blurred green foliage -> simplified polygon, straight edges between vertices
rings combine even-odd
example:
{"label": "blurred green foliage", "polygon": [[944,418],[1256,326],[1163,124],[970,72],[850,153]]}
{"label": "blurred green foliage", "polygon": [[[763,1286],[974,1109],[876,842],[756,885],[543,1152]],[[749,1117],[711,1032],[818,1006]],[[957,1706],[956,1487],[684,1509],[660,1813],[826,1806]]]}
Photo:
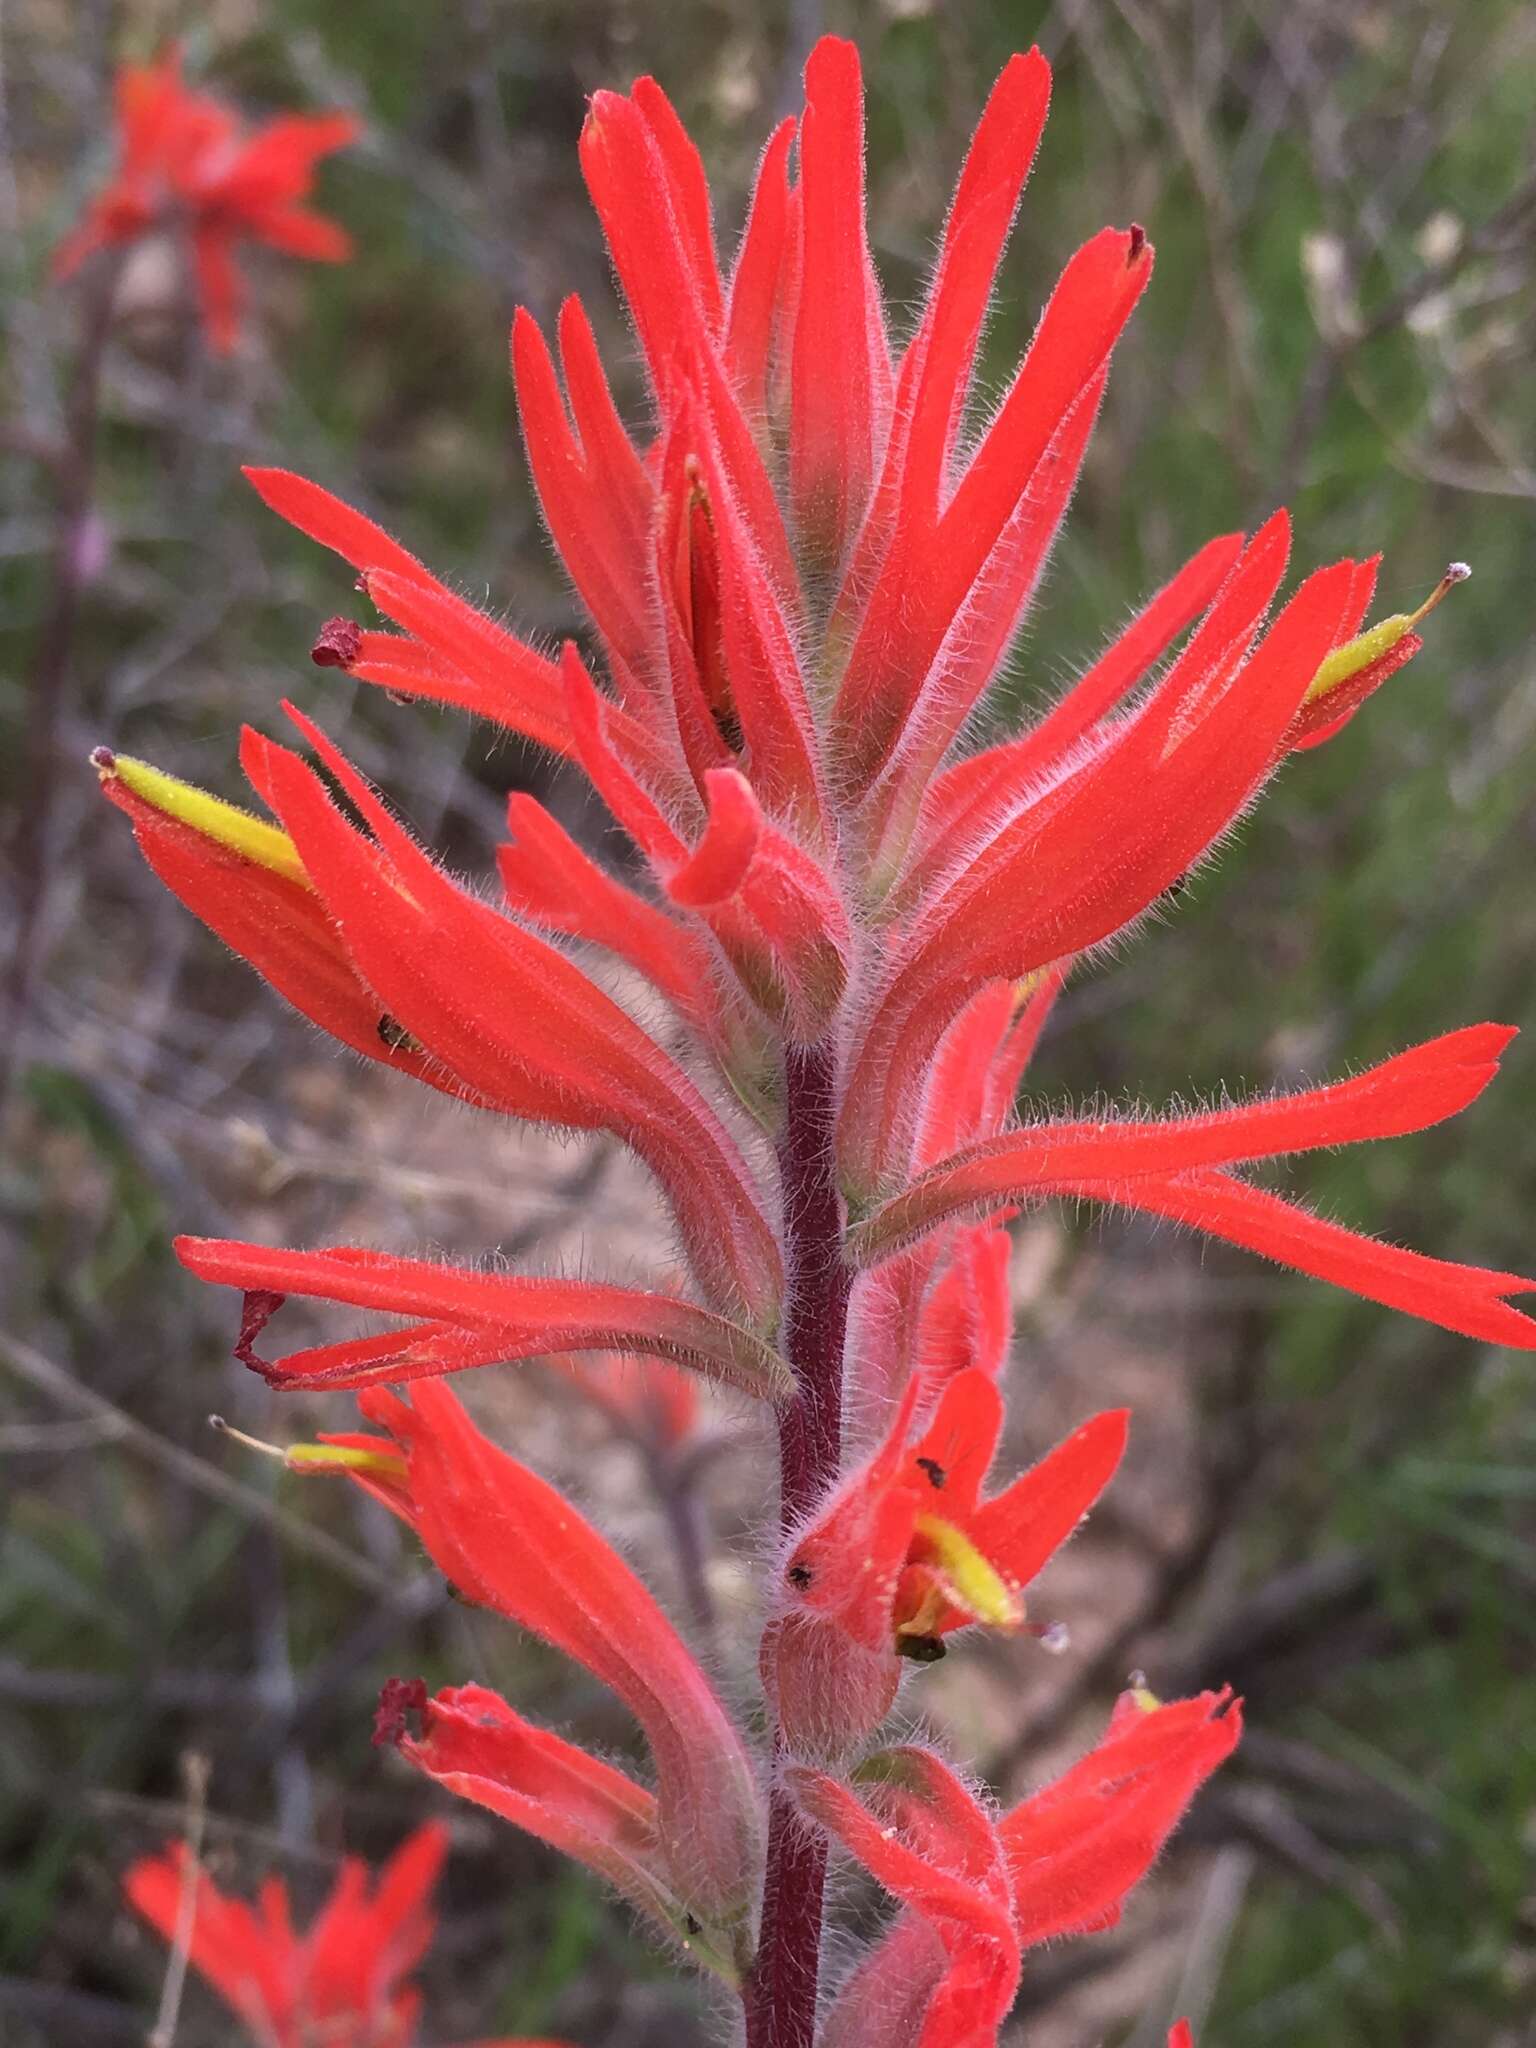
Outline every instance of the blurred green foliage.
{"label": "blurred green foliage", "polygon": [[[1058,68],[1054,115],[1016,233],[983,362],[985,392],[1001,390],[1070,247],[1107,220],[1142,219],[1159,249],[1155,285],[1123,348],[1073,516],[1009,671],[1008,705],[1044,703],[1203,539],[1290,502],[1301,563],[1383,549],[1382,611],[1410,607],[1456,555],[1476,576],[1434,619],[1426,652],[1331,746],[1297,760],[1216,865],[1071,1000],[1039,1070],[1047,1091],[1166,1098],[1336,1073],[1466,1020],[1530,1018],[1536,959],[1533,576],[1536,18],[1520,0],[1449,10],[1412,0],[1068,0],[772,6],[470,0],[56,8],[29,0],[6,27],[0,398],[14,456],[0,491],[0,787],[24,805],[32,664],[52,560],[47,447],[59,430],[78,301],[45,285],[47,252],[105,166],[110,67],[180,29],[192,68],[252,108],[343,103],[364,116],[367,139],[325,173],[325,205],[355,232],[357,260],[334,271],[256,262],[250,347],[232,366],[209,365],[188,340],[175,271],[129,278],[138,308],[109,364],[99,486],[104,564],[87,595],[57,734],[62,764],[104,735],[234,795],[234,729],[289,694],[326,717],[456,859],[482,872],[502,790],[550,775],[525,749],[359,694],[304,659],[318,619],[354,603],[336,564],[266,517],[237,478],[241,459],[288,461],[366,505],[438,568],[544,637],[582,629],[540,533],[516,438],[502,339],[515,302],[546,318],[573,288],[592,308],[632,419],[644,398],[575,167],[584,93],[654,70],[696,129],[732,232],[757,148],[817,27],[856,33],[868,67],[873,234],[892,300],[912,308],[980,96],[1008,51],[1039,36]],[[1523,1363],[1213,1252],[1211,1312],[1180,1320],[1223,1525],[1174,1623],[1335,1550],[1362,1560],[1364,1602],[1244,1673],[1253,1726],[1354,1773],[1347,1802],[1286,1781],[1292,1854],[1271,1837],[1209,1977],[1208,2043],[1366,2048],[1526,2043],[1536,1960],[1536,1489],[1530,1376]],[[604,1709],[551,1659],[493,1644],[458,1612],[396,1613],[232,1502],[215,1500],[13,1369],[7,1352],[0,1583],[0,1853],[8,1876],[0,1971],[35,1988],[15,2009],[19,2041],[139,2039],[120,2001],[155,1980],[156,1958],[119,1940],[115,1871],[174,1822],[179,1750],[207,1748],[235,1848],[336,1842],[387,1849],[415,1808],[359,1742],[371,1688],[403,1665],[448,1679],[516,1657],[519,1701],[559,1722]],[[3,1168],[5,1327],[185,1454],[202,1456],[205,1410],[252,1403],[224,1362],[227,1322],[167,1261],[167,1227],[232,1215],[296,1238],[324,1235],[344,1197],[322,1174],[269,1183],[239,1163],[252,1118],[288,1141],[355,1146],[361,1113],[292,1081],[324,1057],[133,868],[86,775],[60,769],[39,893],[43,947]],[[445,2026],[562,2029],[589,2044],[680,2040],[691,2008],[609,1908],[542,1854],[489,1828],[467,1844],[434,1985]],[[1450,1129],[1313,1163],[1300,1182],[1327,1212],[1443,1254],[1530,1269],[1536,1197],[1536,1067],[1517,1046],[1502,1084]],[[1185,1250],[1167,1236],[1124,1241],[1126,1322],[1160,1314],[1139,1289]],[[386,1536],[307,1494],[294,1510],[398,1574]],[[1206,1836],[1250,1840],[1241,1808],[1215,1804]]]}

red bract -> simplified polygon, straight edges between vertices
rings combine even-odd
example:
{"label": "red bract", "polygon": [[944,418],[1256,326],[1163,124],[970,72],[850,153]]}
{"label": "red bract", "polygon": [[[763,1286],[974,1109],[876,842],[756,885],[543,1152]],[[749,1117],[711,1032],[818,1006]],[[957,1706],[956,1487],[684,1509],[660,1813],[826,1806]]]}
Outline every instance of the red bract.
{"label": "red bract", "polygon": [[348,114],[280,115],[245,134],[232,107],[184,86],[179,51],[173,48],[149,66],[124,66],[116,78],[118,162],[114,176],[54,254],[54,275],[64,279],[99,249],[129,244],[158,229],[185,232],[190,240],[203,325],[214,349],[226,353],[236,344],[244,292],[233,254],[240,241],[256,241],[310,261],[344,262],[351,253],[350,239],[336,223],[306,207],[318,161],[355,140],[359,126]]}
{"label": "red bract", "polygon": [[1043,1790],[1000,1816],[988,1810],[936,1756],[910,1746],[878,1752],[845,1783],[797,1765],[789,1776],[800,1804],[908,1909],[848,1981],[828,2020],[828,2042],[873,2048],[915,2041],[918,2048],[991,2048],[1018,1978],[1022,1952],[1060,1936],[1098,1931],[1118,1921],[1127,1895],[1148,1871],[1202,1783],[1234,1750],[1241,1735],[1241,1708],[1222,1693],[1166,1704],[1135,1690],[1122,1696],[1098,1747]]}
{"label": "red bract", "polygon": [[[1050,72],[1038,51],[1011,58],[985,105],[911,332],[894,336],[882,305],[865,212],[863,83],[852,46],[826,38],[808,61],[805,111],[768,139],[735,260],[721,261],[702,160],[655,81],[592,96],[579,152],[643,357],[652,402],[638,432],[616,410],[585,309],[567,300],[550,339],[520,310],[510,352],[529,465],[546,522],[592,623],[588,644],[543,652],[461,595],[372,519],[287,469],[247,472],[269,507],[344,561],[381,622],[318,621],[312,659],[391,692],[463,708],[547,749],[591,783],[639,855],[621,882],[526,793],[511,799],[500,908],[448,876],[310,720],[294,721],[347,805],[299,754],[249,734],[241,758],[273,824],[121,756],[98,756],[106,786],[169,886],[296,1005],[354,1050],[488,1113],[610,1134],[646,1163],[675,1220],[681,1287],[464,1271],[347,1247],[313,1253],[182,1239],[189,1267],[246,1295],[237,1354],[279,1387],[356,1388],[390,1436],[346,1436],[290,1462],[345,1470],[411,1522],[455,1585],[578,1657],[632,1706],[655,1756],[655,1793],[473,1688],[392,1691],[383,1725],[412,1763],[589,1864],[744,1995],[748,2048],[813,2048],[829,1827],[905,1902],[894,1932],[858,1966],[828,2023],[835,2048],[992,2041],[1029,1942],[1108,1922],[1239,1725],[1221,1698],[1123,1705],[1094,1756],[1000,1821],[926,1751],[859,1767],[911,1659],[931,1660],[968,1624],[1019,1630],[1025,1588],[1107,1485],[1126,1439],[1123,1413],[1097,1415],[1010,1487],[983,1492],[1001,1428],[1011,1321],[1006,1223],[1026,1201],[1085,1198],[1184,1223],[1473,1337],[1532,1348],[1536,1326],[1505,1300],[1532,1283],[1360,1238],[1239,1176],[1281,1154],[1420,1131],[1468,1106],[1492,1076],[1510,1033],[1474,1024],[1336,1084],[1175,1117],[1018,1118],[1019,1087],[1061,993],[1211,856],[1284,761],[1326,740],[1419,644],[1423,616],[1465,572],[1456,564],[1422,608],[1365,625],[1378,562],[1351,558],[1287,579],[1287,515],[1209,542],[1169,577],[1059,703],[990,748],[966,742],[1044,571],[1153,252],[1140,226],[1102,230],[1073,255],[1000,402],[986,415],[975,369],[986,310],[1046,116]],[[436,1379],[502,1359],[638,1351],[758,1394],[779,1427],[776,1569],[760,1651],[765,1753],[756,1765],[700,1668],[634,1575],[557,1493],[475,1433]],[[268,1360],[254,1345],[287,1292],[406,1318],[406,1326]],[[757,1780],[769,1785],[766,1848],[759,1852]]]}
{"label": "red bract", "polygon": [[[294,1929],[286,1886],[280,1878],[268,1878],[254,1907],[222,1893],[180,1842],[134,1865],[123,1878],[126,1897],[169,1943],[186,1939],[191,1962],[244,2024],[257,2048],[403,2048],[416,2041],[420,1991],[404,1982],[429,1948],[435,1924],[427,1905],[448,1848],[447,1830],[428,1823],[406,1841],[372,1881],[362,1861],[347,1857],[326,1902],[305,1933]],[[557,2043],[509,2040],[476,2044],[476,2048],[559,2048]]]}
{"label": "red bract", "polygon": [[[382,1389],[363,1396],[363,1414],[390,1432],[387,1437],[348,1436],[336,1441],[344,1456],[328,1461],[406,1520],[457,1591],[539,1635],[584,1665],[622,1697],[645,1731],[657,1773],[656,1795],[625,1795],[634,1826],[654,1811],[652,1863],[677,1905],[670,1924],[680,1932],[691,1914],[726,1957],[739,1963],[750,1907],[759,1829],[758,1796],[747,1753],[701,1668],[640,1580],[563,1496],[476,1431],[448,1387],[427,1381],[409,1403]],[[520,1725],[502,1729],[492,1747],[503,1762],[489,1775],[516,1786],[528,1745]],[[613,1805],[617,1774],[585,1775],[578,1792],[609,1812],[598,1833],[618,1828]],[[440,1717],[434,1708],[424,1735],[423,1761],[438,1754],[432,1739]],[[460,1700],[454,1711],[483,1719],[483,1702]],[[306,1470],[329,1469],[323,1451],[305,1459]],[[573,1753],[563,1752],[562,1767],[569,1782]],[[544,1795],[524,1784],[523,1795],[537,1803]]]}
{"label": "red bract", "polygon": [[[277,1386],[296,1388],[358,1388],[381,1382],[399,1383],[517,1358],[622,1347],[688,1365],[770,1399],[786,1396],[791,1384],[785,1366],[747,1330],[676,1296],[590,1282],[469,1272],[346,1246],[310,1254],[228,1241],[185,1237],[176,1240],[176,1253],[190,1270],[212,1283],[239,1287],[248,1299],[241,1359]],[[287,1294],[309,1295],[418,1320],[398,1331],[316,1347],[269,1362],[254,1353],[255,1339]],[[251,1303],[260,1304],[259,1320],[252,1320]]]}
{"label": "red bract", "polygon": [[1235,1750],[1242,1732],[1241,1707],[1224,1691],[1164,1705],[1139,1688],[1120,1696],[1102,1742],[1061,1777],[1003,1815],[999,1829],[1012,1880],[1016,1920],[1025,1947],[1065,1934],[1093,1932],[1116,1923],[1125,1894],[1144,1876],[1201,1784]]}
{"label": "red bract", "polygon": [[914,1429],[914,1413],[923,1382],[913,1379],[886,1441],[791,1544],[780,1572],[780,1608],[763,1637],[763,1677],[787,1738],[797,1753],[838,1755],[867,1736],[888,1711],[899,1685],[902,1658],[929,1663],[944,1654],[944,1637],[973,1623],[1014,1631],[1024,1623],[1023,1590],[1079,1525],[1114,1473],[1125,1446],[1126,1412],[1110,1411],[1093,1419],[1012,1484],[983,1500],[981,1491],[1000,1436],[1004,1406],[996,1384],[985,1372],[970,1368],[948,1381],[927,1424]]}
{"label": "red bract", "polygon": [[[854,1787],[803,1766],[791,1767],[788,1786],[806,1811],[938,1938],[938,1954],[900,1922],[843,1994],[850,2016],[870,2031],[851,2036],[877,2048],[880,2016],[903,1990],[923,2016],[914,2048],[983,2048],[995,2042],[1019,1981],[1022,1945],[1014,1921],[1008,1867],[995,1819],[951,1770],[928,1751],[906,1746],[879,1753],[861,1768]],[[835,2040],[843,2024],[834,2013],[831,2025]]]}
{"label": "red bract", "polygon": [[1348,1082],[1220,1111],[1156,1121],[1052,1122],[984,1141],[935,1165],[850,1234],[850,1250],[859,1260],[878,1261],[941,1223],[1042,1194],[1075,1195],[1168,1216],[1466,1334],[1528,1348],[1536,1341],[1530,1319],[1499,1298],[1533,1285],[1520,1276],[1446,1264],[1345,1232],[1214,1168],[1292,1152],[1397,1135],[1429,1127],[1469,1106],[1497,1072],[1499,1056],[1515,1034],[1507,1027],[1487,1025],[1463,1029],[1411,1050]]}

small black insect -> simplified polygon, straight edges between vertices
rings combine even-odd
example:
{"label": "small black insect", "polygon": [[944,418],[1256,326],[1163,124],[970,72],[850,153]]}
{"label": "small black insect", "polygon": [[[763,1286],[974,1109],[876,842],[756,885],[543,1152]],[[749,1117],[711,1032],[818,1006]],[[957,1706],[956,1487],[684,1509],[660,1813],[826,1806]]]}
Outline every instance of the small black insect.
{"label": "small black insect", "polygon": [[925,1473],[935,1490],[942,1490],[947,1482],[947,1474],[945,1469],[936,1459],[924,1456],[915,1458],[915,1463]]}
{"label": "small black insect", "polygon": [[910,1635],[897,1635],[895,1646],[898,1654],[904,1658],[922,1664],[931,1664],[943,1659],[947,1655],[946,1646],[941,1638],[932,1636]]}
{"label": "small black insect", "polygon": [[802,1589],[807,1587],[812,1583],[813,1575],[811,1568],[803,1564],[798,1563],[790,1566],[787,1575],[791,1583]]}
{"label": "small black insect", "polygon": [[376,1027],[377,1034],[382,1044],[391,1052],[401,1051],[419,1053],[423,1049],[419,1041],[395,1019],[386,1012],[379,1016]]}

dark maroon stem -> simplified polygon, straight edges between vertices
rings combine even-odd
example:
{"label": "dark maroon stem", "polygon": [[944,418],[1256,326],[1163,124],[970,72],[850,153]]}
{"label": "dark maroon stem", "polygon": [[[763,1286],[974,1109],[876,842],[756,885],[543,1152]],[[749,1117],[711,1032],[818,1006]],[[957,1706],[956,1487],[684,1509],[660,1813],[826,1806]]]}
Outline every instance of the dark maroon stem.
{"label": "dark maroon stem", "polygon": [[[843,1360],[850,1273],[842,1255],[844,1216],[836,1182],[834,1147],[835,1069],[830,1047],[791,1047],[786,1056],[786,1116],[779,1156],[787,1256],[787,1303],[782,1347],[795,1373],[799,1393],[780,1421],[781,1527],[795,1526],[835,1481],[840,1467]],[[776,1790],[772,1796],[759,1953],[747,1989],[747,2048],[814,2048],[827,1853],[824,1840],[804,1824],[787,1798]]]}

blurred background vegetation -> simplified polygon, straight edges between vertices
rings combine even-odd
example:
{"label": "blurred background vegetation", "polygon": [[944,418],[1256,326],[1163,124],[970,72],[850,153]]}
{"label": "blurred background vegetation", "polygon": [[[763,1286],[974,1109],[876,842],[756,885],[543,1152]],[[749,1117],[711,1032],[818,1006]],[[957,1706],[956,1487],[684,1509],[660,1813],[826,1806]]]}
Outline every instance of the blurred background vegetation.
{"label": "blurred background vegetation", "polygon": [[[344,1490],[281,1485],[207,1436],[210,1408],[282,1439],[338,1417],[277,1404],[228,1361],[233,1305],[183,1277],[165,1248],[175,1228],[641,1265],[655,1234],[648,1193],[618,1160],[494,1133],[328,1051],[156,887],[97,795],[85,755],[104,738],[236,797],[235,734],[291,696],[318,712],[454,862],[483,877],[508,787],[534,786],[616,860],[602,817],[528,749],[309,667],[316,622],[353,604],[344,570],[267,517],[237,476],[242,459],[290,463],[366,506],[437,568],[543,636],[583,630],[537,525],[504,368],[510,311],[584,294],[635,420],[641,385],[574,160],[586,92],[656,72],[701,138],[729,237],[767,125],[792,103],[804,48],[824,26],[858,35],[868,69],[873,238],[893,303],[913,307],[972,120],[1003,57],[1037,38],[1057,65],[1055,111],[1007,263],[984,366],[1000,387],[1066,254],[1104,221],[1143,220],[1159,249],[1156,280],[1124,344],[1072,518],[1009,675],[1017,704],[1044,703],[1202,539],[1290,503],[1302,562],[1384,549],[1381,611],[1411,608],[1454,555],[1476,574],[1432,622],[1429,647],[1333,746],[1298,759],[1225,855],[1122,957],[1086,976],[1064,1004],[1037,1068],[1043,1092],[1161,1100],[1339,1073],[1466,1020],[1531,1020],[1536,960],[1535,384],[1536,12],[1515,0],[1056,0],[622,4],[624,0],[214,0],[198,9],[96,0],[12,0],[0,23],[0,446],[0,784],[7,806],[8,1094],[0,1192],[0,2039],[19,2046],[142,2040],[163,1960],[117,1904],[121,1866],[182,1824],[181,1757],[211,1759],[210,1855],[243,1885],[275,1866],[314,1896],[343,1840],[380,1856],[437,1799],[367,1749],[371,1697],[392,1672],[501,1682],[528,1710],[617,1748],[629,1731],[579,1673],[465,1613]],[[1164,1691],[1230,1679],[1248,1696],[1252,1734],[1118,1934],[1036,1960],[1014,2030],[1035,2044],[1150,2043],[1176,1997],[1216,2046],[1536,2043],[1536,1419],[1527,1364],[1170,1234],[1064,1216],[1024,1226],[1014,1404],[1020,1446],[1126,1389],[1142,1411],[1128,1485],[1045,1593],[1074,1626],[1074,1652],[1050,1667],[1016,1648],[957,1656],[928,1703],[1008,1790],[1082,1743],[1133,1665]],[[346,105],[366,137],[324,172],[321,203],[356,235],[357,260],[335,271],[257,260],[247,344],[230,363],[202,355],[174,261],[146,248],[127,266],[105,374],[92,567],[65,682],[45,707],[33,687],[54,559],[58,447],[83,301],[45,283],[49,251],[108,168],[112,66],[182,35],[191,73],[249,109]],[[517,2027],[606,2048],[702,2040],[695,2003],[579,1875],[464,1808],[428,1998],[438,2038]],[[1484,1101],[1446,1130],[1308,1163],[1292,1182],[1340,1217],[1444,1255],[1533,1269],[1536,1056],[1525,1042]],[[482,1399],[673,1584],[641,1464],[530,1374],[503,1373]],[[706,1422],[717,1604],[745,1599],[744,1513],[767,1456],[740,1416]],[[177,2048],[228,2038],[210,2007],[188,1998]]]}

